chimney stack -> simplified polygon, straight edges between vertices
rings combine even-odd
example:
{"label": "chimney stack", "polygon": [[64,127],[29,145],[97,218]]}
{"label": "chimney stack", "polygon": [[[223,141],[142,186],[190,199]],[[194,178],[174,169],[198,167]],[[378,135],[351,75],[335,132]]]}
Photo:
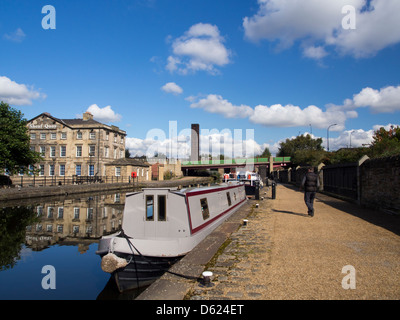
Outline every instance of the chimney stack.
{"label": "chimney stack", "polygon": [[200,160],[199,149],[199,124],[192,124],[191,127],[191,156],[190,160],[193,161],[198,161]]}
{"label": "chimney stack", "polygon": [[90,112],[86,111],[87,112],[83,113],[83,121],[93,120],[93,116]]}

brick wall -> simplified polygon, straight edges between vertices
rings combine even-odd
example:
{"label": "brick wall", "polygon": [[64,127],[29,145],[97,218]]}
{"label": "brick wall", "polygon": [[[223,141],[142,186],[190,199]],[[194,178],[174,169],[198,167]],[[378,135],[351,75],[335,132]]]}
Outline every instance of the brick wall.
{"label": "brick wall", "polygon": [[378,208],[388,212],[400,214],[400,156],[393,157],[383,158],[369,160],[362,164],[360,168],[361,192],[361,204],[366,206]]}

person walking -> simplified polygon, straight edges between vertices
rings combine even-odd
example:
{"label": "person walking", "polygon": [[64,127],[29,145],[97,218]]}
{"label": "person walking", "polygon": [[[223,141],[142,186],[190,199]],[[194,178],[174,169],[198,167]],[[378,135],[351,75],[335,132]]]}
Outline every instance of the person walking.
{"label": "person walking", "polygon": [[313,168],[309,168],[307,173],[304,177],[301,185],[304,189],[305,191],[304,196],[304,200],[306,205],[308,209],[308,215],[312,217],[314,216],[314,209],[313,205],[315,197],[317,191],[319,186],[319,182],[318,175],[313,172]]}

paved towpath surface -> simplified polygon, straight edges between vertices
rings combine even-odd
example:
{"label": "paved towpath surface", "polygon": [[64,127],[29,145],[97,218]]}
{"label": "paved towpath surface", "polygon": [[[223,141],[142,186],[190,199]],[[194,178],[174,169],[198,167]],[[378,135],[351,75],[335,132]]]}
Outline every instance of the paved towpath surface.
{"label": "paved towpath surface", "polygon": [[[315,214],[312,218],[308,216],[302,193],[297,188],[287,185],[277,185],[277,199],[271,200],[269,194],[260,194],[268,199],[259,202],[259,208],[255,208],[248,218],[248,226],[242,226],[234,232],[206,269],[214,272],[212,288],[204,288],[195,284],[185,298],[197,300],[240,299],[245,300],[296,299],[400,299],[400,217],[362,208],[356,205],[318,193],[315,203]],[[344,289],[342,284],[355,284],[355,289]],[[356,276],[351,278],[352,272],[348,269],[342,270],[346,266],[352,266]]]}

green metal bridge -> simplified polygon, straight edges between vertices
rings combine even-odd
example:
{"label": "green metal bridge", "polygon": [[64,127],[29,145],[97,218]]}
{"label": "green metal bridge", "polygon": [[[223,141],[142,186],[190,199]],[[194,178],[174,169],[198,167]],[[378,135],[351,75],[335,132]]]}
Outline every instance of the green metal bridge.
{"label": "green metal bridge", "polygon": [[[263,166],[269,166],[270,162],[270,158],[261,158],[256,157],[256,158],[229,159],[223,160],[212,160],[208,159],[197,161],[182,161],[181,164],[182,169],[198,169],[202,168],[206,169],[219,168],[245,167],[246,165]],[[273,168],[279,167],[286,166],[291,163],[291,157],[273,157]]]}

